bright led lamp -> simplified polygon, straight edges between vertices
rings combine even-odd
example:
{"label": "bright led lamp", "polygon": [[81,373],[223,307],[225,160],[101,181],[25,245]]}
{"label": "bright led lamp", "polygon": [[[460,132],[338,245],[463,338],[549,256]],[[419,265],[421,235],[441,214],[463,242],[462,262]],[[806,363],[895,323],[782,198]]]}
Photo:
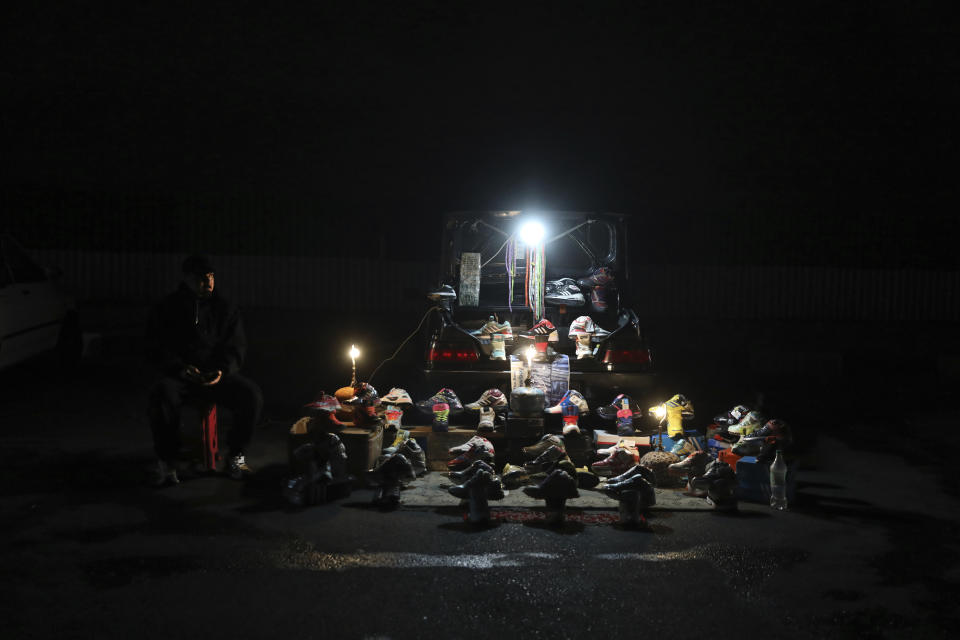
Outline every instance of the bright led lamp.
{"label": "bright led lamp", "polygon": [[529,246],[537,246],[542,243],[545,235],[545,228],[539,221],[531,220],[521,224],[518,233],[520,238],[523,243]]}

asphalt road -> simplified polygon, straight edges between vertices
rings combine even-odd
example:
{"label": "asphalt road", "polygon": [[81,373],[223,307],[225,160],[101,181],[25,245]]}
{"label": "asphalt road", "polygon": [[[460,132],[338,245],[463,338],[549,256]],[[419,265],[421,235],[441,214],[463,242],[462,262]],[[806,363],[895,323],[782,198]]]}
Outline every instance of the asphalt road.
{"label": "asphalt road", "polygon": [[[468,525],[456,507],[423,507],[384,512],[370,507],[371,492],[361,489],[334,503],[301,510],[289,510],[278,497],[284,469],[281,444],[290,416],[268,415],[249,454],[257,472],[246,484],[219,477],[201,477],[159,491],[143,484],[151,455],[143,405],[150,374],[130,353],[113,353],[85,362],[76,376],[60,376],[46,359],[0,373],[0,605],[4,637],[292,637],[296,638],[641,637],[653,634],[674,638],[760,634],[769,638],[878,637],[947,637],[959,620],[955,607],[960,587],[957,485],[949,465],[957,414],[941,387],[924,388],[928,401],[906,416],[895,407],[916,397],[915,387],[857,387],[856,409],[828,413],[820,407],[803,415],[804,441],[798,499],[787,513],[744,502],[736,515],[697,511],[655,511],[649,532],[624,529],[610,521],[613,511],[574,509],[563,528],[546,527],[535,510],[480,529]],[[694,398],[722,396],[723,385],[705,368],[689,378],[686,393]],[[781,382],[774,393],[785,406],[800,407],[815,391],[795,380]],[[697,415],[709,416],[726,408],[700,402]],[[850,400],[850,387],[829,398]]]}

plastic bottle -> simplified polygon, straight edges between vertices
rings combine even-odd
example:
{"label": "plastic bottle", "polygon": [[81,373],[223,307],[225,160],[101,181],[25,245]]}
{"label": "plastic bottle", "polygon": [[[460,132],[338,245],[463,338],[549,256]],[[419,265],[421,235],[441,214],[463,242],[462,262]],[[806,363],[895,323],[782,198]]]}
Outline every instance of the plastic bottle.
{"label": "plastic bottle", "polygon": [[786,510],[788,505],[786,494],[786,482],[787,466],[783,458],[782,451],[778,449],[774,460],[770,467],[770,485],[771,489],[770,506],[775,509],[780,510]]}

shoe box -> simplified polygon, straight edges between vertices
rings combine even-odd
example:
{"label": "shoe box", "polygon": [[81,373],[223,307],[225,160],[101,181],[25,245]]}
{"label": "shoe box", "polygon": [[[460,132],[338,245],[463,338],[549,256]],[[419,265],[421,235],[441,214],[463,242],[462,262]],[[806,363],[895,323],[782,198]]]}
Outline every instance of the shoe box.
{"label": "shoe box", "polygon": [[641,455],[650,449],[652,440],[651,436],[620,436],[615,433],[611,433],[597,429],[594,433],[594,449],[601,449],[608,448],[617,444],[622,440],[629,442],[640,451]]}
{"label": "shoe box", "polygon": [[[768,504],[771,496],[769,469],[769,464],[761,463],[753,456],[745,456],[738,459],[735,467],[739,488],[739,498],[744,501]],[[796,464],[791,462],[788,466],[786,481],[786,494],[788,502],[793,502],[796,494]]]}
{"label": "shoe box", "polygon": [[710,438],[706,441],[708,453],[715,457],[719,457],[720,453],[724,451],[729,451],[733,446],[732,444],[718,439]]}
{"label": "shoe box", "polygon": [[[656,448],[658,440],[662,441],[662,446],[664,451],[670,451],[680,439],[674,439],[665,434],[661,435],[653,435],[649,437],[651,447]],[[694,438],[699,442],[701,450],[708,450],[707,442],[701,433],[695,430],[688,429],[684,431],[684,438]]]}

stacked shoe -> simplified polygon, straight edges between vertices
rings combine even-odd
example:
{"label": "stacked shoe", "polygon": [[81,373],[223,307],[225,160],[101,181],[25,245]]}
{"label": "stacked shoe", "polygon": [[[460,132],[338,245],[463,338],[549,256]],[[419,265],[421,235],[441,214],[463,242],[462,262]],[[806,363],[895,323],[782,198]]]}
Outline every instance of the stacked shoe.
{"label": "stacked shoe", "polygon": [[630,406],[629,399],[624,397],[621,402],[621,409],[617,411],[616,417],[617,431],[617,435],[622,436],[633,436],[636,432],[634,426],[634,413]]}
{"label": "stacked shoe", "polygon": [[701,476],[706,472],[706,467],[712,460],[707,452],[701,451],[695,451],[688,454],[684,459],[679,462],[669,465],[669,469],[689,478]]}
{"label": "stacked shoe", "polygon": [[396,453],[383,460],[374,468],[369,471],[367,475],[368,483],[376,487],[372,503],[382,508],[392,508],[397,506],[400,500],[400,486],[414,480],[416,476],[412,463],[401,453]]}
{"label": "stacked shoe", "polygon": [[495,473],[491,465],[482,460],[476,460],[467,467],[459,471],[450,471],[447,475],[452,481],[458,484],[461,484],[470,478],[477,470],[484,470],[494,475]]}
{"label": "stacked shoe", "polygon": [[407,391],[401,388],[396,387],[389,390],[391,391],[380,399],[382,403],[390,405],[412,405],[414,404],[411,397]]}
{"label": "stacked shoe", "polygon": [[619,447],[615,447],[613,451],[604,459],[594,463],[590,467],[593,472],[598,475],[607,477],[616,476],[623,473],[635,465],[637,462],[633,454],[627,449]]}
{"label": "stacked shoe", "polygon": [[603,312],[607,310],[608,306],[608,299],[609,291],[613,288],[614,280],[613,274],[609,268],[605,267],[601,267],[594,270],[591,274],[586,277],[580,279],[576,282],[580,287],[590,289],[591,300],[592,308],[598,312]]}
{"label": "stacked shoe", "polygon": [[554,414],[563,413],[563,406],[565,402],[571,403],[577,407],[580,413],[586,414],[589,410],[588,405],[583,395],[578,391],[574,389],[570,389],[562,396],[559,402],[555,405],[546,409],[544,412]]}
{"label": "stacked shoe", "polygon": [[550,320],[543,318],[528,330],[522,332],[521,335],[528,337],[547,336],[548,341],[555,342],[559,340],[556,328]]}
{"label": "stacked shoe", "polygon": [[571,278],[562,278],[560,279],[546,282],[544,286],[544,302],[549,305],[559,306],[564,305],[574,307],[585,305],[585,299],[575,280]]}
{"label": "stacked shoe", "polygon": [[771,419],[761,427],[742,437],[732,450],[734,454],[742,456],[758,456],[758,461],[765,462],[771,461],[776,450],[785,448],[792,442],[789,427],[782,419]]}
{"label": "stacked shoe", "polygon": [[596,327],[592,319],[588,316],[580,316],[571,323],[568,334],[568,337],[576,341],[576,355],[577,359],[582,359],[594,357],[593,347],[591,341],[592,337],[596,331]]}
{"label": "stacked shoe", "polygon": [[432,416],[434,405],[444,403],[449,405],[449,410],[454,414],[458,413],[464,409],[463,405],[459,398],[454,391],[448,388],[443,388],[431,397],[416,403],[417,408],[421,410],[426,416]]}
{"label": "stacked shoe", "polygon": [[568,473],[561,469],[556,469],[551,472],[537,485],[524,487],[523,490],[526,495],[536,499],[545,499],[549,502],[558,501],[579,497],[576,480]]}
{"label": "stacked shoe", "polygon": [[449,429],[449,420],[450,406],[446,403],[435,403],[432,408],[433,415],[432,428],[433,432],[447,432]]}
{"label": "stacked shoe", "polygon": [[631,492],[637,492],[641,499],[641,508],[647,508],[656,504],[656,496],[655,492],[656,480],[654,475],[649,469],[637,464],[618,476],[608,479],[601,489],[604,494],[617,500],[623,499]]}
{"label": "stacked shoe", "polygon": [[470,473],[462,480],[461,484],[449,487],[448,492],[452,495],[461,499],[469,499],[471,492],[478,489],[483,493],[486,499],[502,500],[505,496],[500,478],[494,474],[492,469],[487,465],[482,466],[475,466],[470,468]]}
{"label": "stacked shoe", "polygon": [[750,410],[744,405],[737,405],[725,414],[718,415],[714,419],[714,423],[725,430],[727,428],[738,423]]}
{"label": "stacked shoe", "polygon": [[420,477],[426,474],[427,470],[425,453],[416,440],[412,438],[407,438],[397,449],[397,453],[404,456],[410,463],[413,469],[415,477]]}
{"label": "stacked shoe", "polygon": [[500,335],[505,339],[513,339],[513,333],[509,321],[499,323],[494,316],[490,316],[488,320],[478,329],[470,332],[472,335],[481,336],[489,336]]}
{"label": "stacked shoe", "polygon": [[[410,438],[410,431],[403,429],[397,429],[393,438],[387,447],[383,451],[384,454],[389,455],[396,452],[401,445]],[[385,434],[390,433],[389,431],[385,430]]]}
{"label": "stacked shoe", "polygon": [[500,389],[492,388],[483,392],[479,398],[474,402],[466,404],[464,408],[471,411],[479,411],[485,407],[496,409],[505,409],[508,405],[508,401],[504,393]]}
{"label": "stacked shoe", "polygon": [[479,436],[475,436],[461,446],[454,447],[449,450],[449,454],[455,457],[448,461],[447,465],[450,470],[459,470],[468,467],[474,462],[478,460],[483,460],[489,464],[493,463],[495,457],[493,444],[488,440]]}
{"label": "stacked shoe", "polygon": [[546,434],[536,444],[521,448],[526,459],[534,459],[552,446],[556,446],[560,449],[565,451],[565,445],[561,437],[553,434]]}
{"label": "stacked shoe", "polygon": [[493,408],[488,407],[481,408],[477,431],[482,432],[491,432],[495,430],[495,425],[496,413]]}
{"label": "stacked shoe", "polygon": [[568,459],[565,449],[554,445],[548,447],[534,459],[527,462],[524,466],[528,473],[535,473],[545,471],[560,461]]}
{"label": "stacked shoe", "polygon": [[318,412],[334,413],[342,408],[340,403],[335,396],[328,395],[324,392],[321,391],[317,400],[307,404],[304,408],[308,411],[308,413]]}
{"label": "stacked shoe", "polygon": [[745,415],[735,424],[728,427],[728,432],[735,435],[742,436],[748,436],[764,424],[764,420],[762,414],[758,411],[750,411]]}
{"label": "stacked shoe", "polygon": [[689,477],[687,488],[689,494],[698,497],[706,497],[710,487],[715,481],[726,479],[736,479],[736,475],[730,465],[720,460],[714,460],[707,465],[705,471],[702,475]]}
{"label": "stacked shoe", "polygon": [[525,467],[507,463],[504,467],[501,475],[503,486],[509,489],[516,488],[527,483],[531,476]]}
{"label": "stacked shoe", "polygon": [[610,404],[599,407],[595,410],[596,414],[606,421],[615,421],[617,418],[617,413],[624,408],[625,401],[628,407],[633,405],[630,397],[624,394],[619,394]]}

